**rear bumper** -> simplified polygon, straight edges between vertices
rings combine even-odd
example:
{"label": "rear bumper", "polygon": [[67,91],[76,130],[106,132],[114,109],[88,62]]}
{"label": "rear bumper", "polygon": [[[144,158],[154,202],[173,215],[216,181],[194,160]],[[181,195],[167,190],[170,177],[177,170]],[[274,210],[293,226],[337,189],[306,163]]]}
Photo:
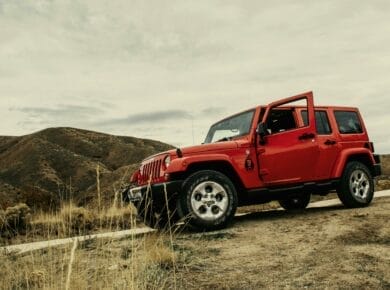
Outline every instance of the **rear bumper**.
{"label": "rear bumper", "polygon": [[167,198],[171,197],[173,194],[178,193],[181,188],[183,181],[179,180],[177,181],[173,181],[162,183],[147,185],[138,187],[130,188],[127,193],[128,200],[132,202],[137,202],[142,200],[145,198],[151,198],[158,203],[165,200],[165,190],[167,193]]}
{"label": "rear bumper", "polygon": [[374,168],[373,169],[374,173],[374,177],[377,176],[381,175],[382,174],[381,165],[379,164],[374,164]]}

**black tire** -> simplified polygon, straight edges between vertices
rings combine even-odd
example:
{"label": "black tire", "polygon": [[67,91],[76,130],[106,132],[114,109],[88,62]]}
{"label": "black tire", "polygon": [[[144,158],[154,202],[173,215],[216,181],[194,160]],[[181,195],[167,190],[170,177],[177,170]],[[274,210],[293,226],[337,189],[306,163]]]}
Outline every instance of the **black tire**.
{"label": "black tire", "polygon": [[347,164],[344,170],[337,193],[339,198],[345,206],[350,208],[363,207],[368,206],[371,202],[373,198],[374,194],[374,183],[372,175],[370,171],[367,166],[362,163],[356,161],[352,161]]}
{"label": "black tire", "polygon": [[232,220],[236,211],[238,202],[236,190],[230,179],[220,172],[212,170],[203,170],[193,174],[187,178],[183,184],[183,187],[178,200],[178,208],[179,216],[187,220],[189,224],[197,229],[210,231],[223,228],[227,226]]}
{"label": "black tire", "polygon": [[311,195],[309,194],[305,194],[300,196],[299,196],[282,200],[279,200],[279,202],[280,206],[286,210],[294,210],[305,209],[309,203],[310,201]]}

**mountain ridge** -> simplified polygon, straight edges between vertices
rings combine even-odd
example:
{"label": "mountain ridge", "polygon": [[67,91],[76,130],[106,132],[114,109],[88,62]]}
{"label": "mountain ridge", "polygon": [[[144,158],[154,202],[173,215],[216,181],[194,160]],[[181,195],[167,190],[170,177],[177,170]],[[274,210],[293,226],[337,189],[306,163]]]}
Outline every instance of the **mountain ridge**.
{"label": "mountain ridge", "polygon": [[114,190],[113,185],[123,180],[127,180],[132,171],[136,168],[141,160],[150,155],[173,148],[172,146],[161,142],[148,139],[143,139],[127,136],[120,136],[69,127],[59,127],[55,128],[49,128],[30,134],[22,136],[0,136],[0,207],[4,208],[19,202],[24,202],[33,208],[41,208],[46,210],[50,208],[57,208],[62,201],[71,198],[77,203],[85,204],[93,200],[96,195],[96,169],[99,164],[102,194],[102,198],[108,202],[113,198]]}

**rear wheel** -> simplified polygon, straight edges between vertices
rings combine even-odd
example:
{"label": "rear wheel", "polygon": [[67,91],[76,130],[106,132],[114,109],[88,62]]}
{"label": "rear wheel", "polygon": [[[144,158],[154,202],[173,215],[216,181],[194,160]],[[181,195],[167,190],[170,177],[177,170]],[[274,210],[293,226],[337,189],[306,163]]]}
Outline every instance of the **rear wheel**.
{"label": "rear wheel", "polygon": [[183,185],[183,189],[179,197],[178,207],[179,215],[183,218],[188,218],[189,224],[197,228],[207,230],[213,230],[223,228],[233,219],[237,206],[237,194],[234,186],[230,179],[223,174],[219,172],[211,170],[202,170],[192,175],[186,179]]}
{"label": "rear wheel", "polygon": [[347,207],[362,207],[366,206],[370,204],[373,198],[374,192],[374,182],[371,174],[368,168],[363,164],[357,161],[353,161],[348,163],[343,173],[338,191],[338,195],[343,204]]}
{"label": "rear wheel", "polygon": [[279,200],[279,202],[280,206],[286,210],[292,210],[305,209],[307,206],[309,204],[311,195],[309,194],[305,194],[300,196],[299,196],[282,200]]}

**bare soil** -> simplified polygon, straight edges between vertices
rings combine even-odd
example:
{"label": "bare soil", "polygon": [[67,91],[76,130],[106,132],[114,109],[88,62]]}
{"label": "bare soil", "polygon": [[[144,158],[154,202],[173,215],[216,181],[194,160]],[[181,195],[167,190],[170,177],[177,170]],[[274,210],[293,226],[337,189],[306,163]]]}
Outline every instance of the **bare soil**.
{"label": "bare soil", "polygon": [[236,218],[234,226],[224,231],[200,234],[183,234],[177,237],[178,244],[184,248],[189,247],[196,238],[198,264],[187,270],[183,284],[187,288],[253,289],[268,288],[304,288],[337,289],[390,289],[390,197],[376,198],[370,207],[355,209],[345,209],[342,205],[319,208],[310,208],[303,211],[292,213],[274,210],[258,212]]}

